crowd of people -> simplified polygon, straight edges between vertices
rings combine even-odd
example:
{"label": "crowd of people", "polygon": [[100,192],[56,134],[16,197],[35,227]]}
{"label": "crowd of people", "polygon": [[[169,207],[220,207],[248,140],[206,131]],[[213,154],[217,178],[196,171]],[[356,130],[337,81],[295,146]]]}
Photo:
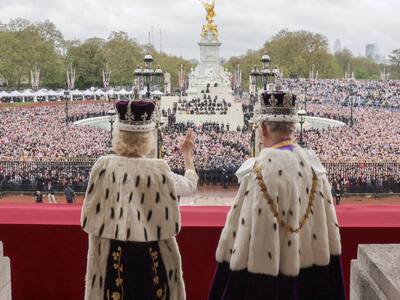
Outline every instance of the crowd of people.
{"label": "crowd of people", "polygon": [[199,98],[201,97],[190,99],[192,100],[183,99],[178,101],[177,110],[178,113],[186,112],[188,114],[204,115],[227,114],[228,108],[232,105],[225,100],[226,99],[219,100],[217,95],[212,99],[210,95],[204,94],[203,99]]}
{"label": "crowd of people", "polygon": [[[307,147],[315,151],[322,161],[328,165],[332,164],[328,170],[332,181],[341,185],[346,190],[397,190],[400,184],[399,158],[400,154],[400,112],[399,108],[400,88],[400,81],[359,81],[321,80],[312,81],[284,80],[284,86],[298,95],[300,107],[306,106],[308,115],[340,120],[348,126],[319,129],[306,129],[303,133],[303,138]],[[65,117],[65,107],[61,105],[45,105],[30,107],[0,108],[0,178],[4,189],[4,183],[27,184],[44,187],[49,180],[57,187],[63,186],[68,182],[78,190],[86,184],[87,172],[75,166],[66,173],[56,167],[57,163],[52,167],[58,176],[49,177],[50,169],[23,165],[10,167],[10,161],[37,162],[47,163],[51,168],[51,162],[92,161],[108,151],[109,134],[104,129],[76,125],[72,122],[84,118],[106,115],[114,104],[105,102],[87,102],[73,101],[69,108],[68,126]],[[206,123],[196,126],[192,123],[176,123],[175,112],[162,112],[168,116],[168,122],[163,137],[163,152],[172,169],[179,172],[183,169],[183,159],[177,154],[178,140],[184,135],[188,127],[193,127],[196,134],[195,162],[202,184],[236,184],[234,172],[250,155],[251,126],[248,125],[255,109],[255,96],[242,103],[245,122],[244,128],[230,128],[229,124]],[[193,113],[209,112],[208,107],[225,109],[224,101],[211,100],[205,92],[206,99],[178,103],[178,109],[184,105],[186,110],[189,106]],[[197,105],[203,101],[208,104],[202,109]],[[352,164],[354,168],[342,169]],[[303,102],[305,94],[307,103]],[[362,168],[362,164],[369,166]]]}

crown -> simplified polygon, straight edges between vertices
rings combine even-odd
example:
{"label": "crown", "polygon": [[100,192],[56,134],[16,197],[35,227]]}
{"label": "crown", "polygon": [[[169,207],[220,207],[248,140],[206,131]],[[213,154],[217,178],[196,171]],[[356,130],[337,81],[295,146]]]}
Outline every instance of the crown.
{"label": "crown", "polygon": [[296,96],[291,93],[283,91],[280,82],[277,82],[273,87],[273,91],[266,91],[261,95],[260,104],[260,120],[275,122],[298,122],[297,112],[296,105]]}
{"label": "crown", "polygon": [[121,100],[116,103],[116,108],[118,112],[118,121],[116,124],[116,128],[122,131],[139,132],[149,132],[155,129],[156,124],[154,114],[156,108],[156,104],[152,101],[138,100]]}

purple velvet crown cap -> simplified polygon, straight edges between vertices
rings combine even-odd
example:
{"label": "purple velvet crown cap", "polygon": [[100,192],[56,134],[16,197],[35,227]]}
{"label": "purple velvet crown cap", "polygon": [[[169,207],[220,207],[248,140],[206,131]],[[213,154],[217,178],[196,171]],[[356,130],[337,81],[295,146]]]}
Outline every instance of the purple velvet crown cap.
{"label": "purple velvet crown cap", "polygon": [[121,100],[116,103],[116,108],[119,116],[119,120],[123,121],[127,120],[127,118],[126,114],[128,110],[128,106],[130,103],[131,107],[131,111],[132,115],[131,120],[137,122],[141,122],[144,120],[143,119],[147,121],[151,120],[152,114],[153,113],[155,109],[155,104],[151,101],[137,100],[131,101],[125,100]]}

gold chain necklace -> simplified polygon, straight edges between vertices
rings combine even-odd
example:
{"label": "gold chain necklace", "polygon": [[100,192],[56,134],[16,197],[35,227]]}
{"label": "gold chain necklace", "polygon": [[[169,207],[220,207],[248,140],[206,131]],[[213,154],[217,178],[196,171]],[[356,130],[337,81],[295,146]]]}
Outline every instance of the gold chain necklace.
{"label": "gold chain necklace", "polygon": [[315,194],[317,186],[318,179],[313,168],[312,171],[313,175],[311,191],[310,190],[309,200],[306,211],[299,221],[299,226],[296,228],[294,228],[290,225],[283,219],[279,213],[278,207],[277,205],[268,192],[267,187],[264,182],[263,177],[261,173],[261,168],[255,163],[254,169],[256,176],[257,181],[263,196],[269,205],[271,211],[275,217],[278,221],[279,225],[281,226],[291,233],[298,233],[302,228],[305,224],[311,213],[313,213],[312,208],[315,198]]}

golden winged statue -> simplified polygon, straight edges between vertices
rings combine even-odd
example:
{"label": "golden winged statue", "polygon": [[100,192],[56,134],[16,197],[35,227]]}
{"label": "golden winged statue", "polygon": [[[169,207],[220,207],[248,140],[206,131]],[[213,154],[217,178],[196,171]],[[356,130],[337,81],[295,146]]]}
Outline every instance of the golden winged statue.
{"label": "golden winged statue", "polygon": [[214,23],[214,19],[216,15],[215,12],[214,7],[215,9],[215,0],[212,0],[214,1],[210,4],[206,2],[202,1],[201,1],[207,13],[206,20],[207,20],[207,24],[205,25],[203,25],[201,36],[204,37],[208,34],[206,33],[210,31],[216,36],[214,37],[218,37],[218,31],[217,27]]}

